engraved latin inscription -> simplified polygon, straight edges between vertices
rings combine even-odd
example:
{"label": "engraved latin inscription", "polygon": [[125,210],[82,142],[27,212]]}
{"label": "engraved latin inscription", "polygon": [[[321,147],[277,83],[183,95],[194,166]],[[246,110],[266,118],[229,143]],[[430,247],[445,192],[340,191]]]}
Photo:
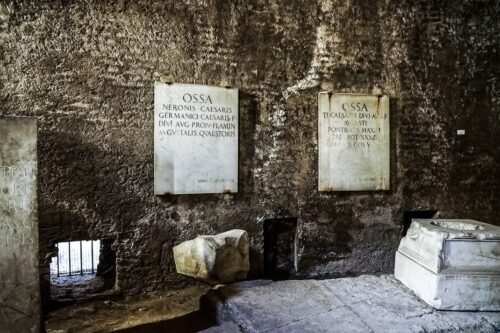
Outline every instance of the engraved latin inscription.
{"label": "engraved latin inscription", "polygon": [[24,117],[0,117],[0,332],[10,333],[19,332],[38,332],[40,324],[40,308],[38,242],[37,207],[37,134],[36,119]]}
{"label": "engraved latin inscription", "polygon": [[36,220],[29,218],[33,211],[33,203],[31,198],[33,194],[32,181],[32,177],[35,177],[34,170],[30,167],[19,165],[0,165],[0,232],[4,236],[0,240],[0,248],[7,248],[34,244],[34,240],[32,236],[32,228],[36,228]]}
{"label": "engraved latin inscription", "polygon": [[238,158],[238,90],[200,85],[155,83],[155,194],[185,194],[208,193],[237,192]]}
{"label": "engraved latin inscription", "polygon": [[337,94],[320,93],[318,98],[319,150],[319,191],[349,191],[372,190],[385,190],[389,188],[389,99],[385,96]]}

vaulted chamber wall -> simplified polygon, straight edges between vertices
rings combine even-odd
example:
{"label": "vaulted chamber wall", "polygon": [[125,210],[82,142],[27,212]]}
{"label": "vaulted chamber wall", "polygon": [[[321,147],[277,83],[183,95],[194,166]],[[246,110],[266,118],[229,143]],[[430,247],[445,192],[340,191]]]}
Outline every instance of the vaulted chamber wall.
{"label": "vaulted chamber wall", "polygon": [[[248,231],[252,245],[252,277],[263,270],[264,220],[296,217],[295,261],[298,277],[391,272],[406,211],[437,211],[437,217],[470,218],[493,224],[499,224],[498,197],[500,181],[495,172],[499,167],[499,146],[494,139],[499,136],[498,46],[500,3],[496,1],[296,1],[207,1],[46,1],[3,1],[0,5],[0,94],[2,115],[36,116],[38,120],[40,258],[45,265],[56,242],[83,239],[115,239],[117,288],[128,294],[181,287],[192,281],[175,274],[171,248],[199,234],[212,234],[239,227]],[[178,82],[217,85],[223,80],[240,90],[239,167],[239,194],[222,195],[187,195],[155,197],[153,191],[153,85],[164,74],[170,74]],[[380,90],[390,98],[391,154],[390,191],[318,193],[317,96],[324,86],[339,92],[364,93]],[[465,129],[465,135],[456,135],[459,129]]]}

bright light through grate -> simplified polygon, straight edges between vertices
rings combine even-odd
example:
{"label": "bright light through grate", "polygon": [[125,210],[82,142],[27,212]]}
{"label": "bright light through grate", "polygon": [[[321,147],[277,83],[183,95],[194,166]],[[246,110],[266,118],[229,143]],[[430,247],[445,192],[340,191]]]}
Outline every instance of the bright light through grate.
{"label": "bright light through grate", "polygon": [[50,274],[54,276],[74,275],[83,274],[95,274],[99,262],[100,246],[100,240],[82,241],[62,242],[57,244],[58,252],[58,256],[53,257],[50,264]]}

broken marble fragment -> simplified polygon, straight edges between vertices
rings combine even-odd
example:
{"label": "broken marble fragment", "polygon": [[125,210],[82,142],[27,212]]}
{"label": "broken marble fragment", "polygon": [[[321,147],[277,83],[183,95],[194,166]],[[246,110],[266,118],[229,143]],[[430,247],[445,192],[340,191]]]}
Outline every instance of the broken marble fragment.
{"label": "broken marble fragment", "polygon": [[192,240],[181,243],[173,248],[174,258],[177,272],[181,274],[197,278],[212,284],[223,283],[228,283],[245,279],[249,270],[249,244],[247,232],[239,229],[235,229],[216,235],[199,236]]}

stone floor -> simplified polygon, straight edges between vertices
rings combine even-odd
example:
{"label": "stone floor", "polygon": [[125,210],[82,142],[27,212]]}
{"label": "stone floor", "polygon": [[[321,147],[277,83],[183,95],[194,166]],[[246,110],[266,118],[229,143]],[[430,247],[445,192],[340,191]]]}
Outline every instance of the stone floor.
{"label": "stone floor", "polygon": [[199,299],[211,288],[208,286],[199,286],[148,296],[136,296],[125,298],[109,297],[109,299],[101,299],[76,303],[50,312],[45,319],[44,324],[47,333],[86,333],[109,332],[137,333],[150,332],[196,332],[210,326],[211,322],[199,314]]}
{"label": "stone floor", "polygon": [[105,292],[105,281],[101,277],[97,277],[92,274],[85,274],[83,275],[78,275],[55,277],[51,277],[50,283],[51,289],[51,299],[61,303],[68,303],[88,299],[88,295],[92,295]]}
{"label": "stone floor", "polygon": [[207,332],[274,332],[299,333],[315,332],[380,332],[385,333],[398,332],[500,332],[500,312],[465,312],[437,311],[423,303],[409,290],[389,275],[379,277],[367,275],[354,278],[347,278],[328,280],[293,280],[276,282],[260,280],[219,287],[209,292],[202,300],[202,311],[211,313],[221,325],[202,331]]}
{"label": "stone floor", "polygon": [[[209,291],[209,286],[194,287],[146,297],[132,297],[121,299],[98,300],[79,303],[51,312],[45,320],[45,327],[48,333],[62,333],[83,332],[87,333],[104,332],[136,333],[163,332],[190,333],[201,331],[206,333],[269,332],[316,332],[381,332],[385,333],[422,332],[500,332],[500,312],[464,312],[436,311],[421,301],[409,290],[389,275],[379,277],[367,275],[358,277],[327,280],[293,280],[274,282],[266,280],[249,281],[226,286],[219,286]],[[217,321],[220,325],[210,327]]]}

